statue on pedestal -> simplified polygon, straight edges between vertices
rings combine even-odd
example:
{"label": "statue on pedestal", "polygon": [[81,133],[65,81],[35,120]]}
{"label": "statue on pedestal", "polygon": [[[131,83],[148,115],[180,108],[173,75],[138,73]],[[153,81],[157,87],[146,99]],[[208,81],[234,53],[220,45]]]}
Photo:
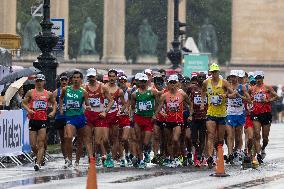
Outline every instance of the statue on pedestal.
{"label": "statue on pedestal", "polygon": [[202,25],[199,33],[198,42],[198,47],[200,52],[205,53],[211,53],[211,56],[214,58],[218,57],[217,56],[218,50],[217,37],[216,33],[215,28],[212,24],[209,23],[209,19],[207,18],[206,17],[204,25]]}
{"label": "statue on pedestal", "polygon": [[144,19],[142,25],[140,25],[139,30],[138,36],[139,38],[139,42],[140,54],[145,55],[155,55],[156,53],[157,45],[158,41],[158,37],[157,36],[153,31],[150,25],[149,24],[147,19]]}
{"label": "statue on pedestal", "polygon": [[97,24],[93,23],[90,17],[88,17],[85,23],[82,31],[82,35],[79,50],[79,55],[93,55],[97,54],[95,47],[96,33]]}
{"label": "statue on pedestal", "polygon": [[39,49],[35,41],[34,37],[40,32],[41,32],[41,26],[38,21],[37,21],[35,17],[32,17],[31,19],[26,25],[24,29],[23,36],[23,50],[30,52],[39,52]]}

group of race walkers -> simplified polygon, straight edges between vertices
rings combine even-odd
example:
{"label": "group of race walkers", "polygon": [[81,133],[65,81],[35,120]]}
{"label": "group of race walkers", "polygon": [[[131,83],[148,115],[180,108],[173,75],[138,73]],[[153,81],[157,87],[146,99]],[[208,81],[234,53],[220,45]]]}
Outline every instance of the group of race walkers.
{"label": "group of race walkers", "polygon": [[76,135],[77,146],[75,162],[74,166],[78,166],[85,145],[90,161],[95,159],[97,165],[109,168],[114,167],[114,161],[118,162],[121,167],[134,167],[145,169],[148,163],[157,164],[161,166],[173,167],[193,165],[198,167],[203,166],[213,167],[216,163],[216,149],[218,145],[226,145],[229,153],[224,157],[227,164],[245,163],[250,165],[263,163],[266,154],[265,149],[268,144],[269,133],[272,120],[271,109],[271,103],[279,98],[274,90],[263,82],[265,74],[261,71],[247,73],[242,70],[231,70],[227,79],[223,79],[218,65],[214,63],[210,65],[209,74],[201,72],[192,74],[191,78],[183,76],[179,74],[166,76],[165,72],[157,72],[147,69],[142,73],[137,73],[130,84],[126,75],[113,69],[108,71],[108,82],[98,82],[96,69],[92,68],[88,69],[86,74],[87,82],[83,84],[84,76],[80,71],[75,70],[70,77],[65,73],[60,74],[60,86],[52,93],[44,89],[45,83],[45,76],[41,74],[36,75],[35,81],[35,88],[28,91],[23,101],[23,107],[27,110],[29,118],[30,141],[35,158],[34,170],[38,171],[44,163],[44,156],[46,148],[46,128],[50,118],[55,117],[55,126],[60,136],[62,153],[65,161],[64,168],[72,167],[73,139]]}

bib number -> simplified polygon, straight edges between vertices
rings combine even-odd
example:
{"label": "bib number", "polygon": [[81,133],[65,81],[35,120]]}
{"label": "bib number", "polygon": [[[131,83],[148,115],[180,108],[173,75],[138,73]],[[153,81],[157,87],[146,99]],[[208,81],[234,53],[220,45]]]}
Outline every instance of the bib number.
{"label": "bib number", "polygon": [[170,112],[178,112],[180,108],[179,107],[179,103],[173,102],[169,102],[168,101],[167,106]]}
{"label": "bib number", "polygon": [[265,100],[266,96],[264,93],[256,93],[258,94],[254,95],[254,100],[257,102],[263,102]]}
{"label": "bib number", "polygon": [[[202,96],[197,95],[199,96],[194,96],[194,104],[197,105],[201,105],[202,100],[201,97]],[[204,101],[205,105],[207,102],[207,98],[205,98]]]}
{"label": "bib number", "polygon": [[78,101],[68,100],[67,99],[67,103],[66,107],[69,109],[79,109],[80,107],[80,103]]}
{"label": "bib number", "polygon": [[100,105],[100,98],[89,98],[89,100],[91,107],[99,107]]}
{"label": "bib number", "polygon": [[221,105],[222,101],[222,97],[221,99],[220,96],[211,96],[210,102],[212,103],[210,104],[217,106],[217,105]]}
{"label": "bib number", "polygon": [[228,105],[232,107],[238,108],[242,106],[243,104],[242,99],[241,98],[237,98],[235,99],[228,99]]}
{"label": "bib number", "polygon": [[153,109],[153,105],[152,105],[151,101],[146,101],[148,102],[140,102],[138,103],[138,107],[139,111],[148,111],[152,109]]}
{"label": "bib number", "polygon": [[34,101],[33,104],[33,109],[38,110],[45,110],[47,107],[47,103],[45,101],[37,100],[39,101]]}

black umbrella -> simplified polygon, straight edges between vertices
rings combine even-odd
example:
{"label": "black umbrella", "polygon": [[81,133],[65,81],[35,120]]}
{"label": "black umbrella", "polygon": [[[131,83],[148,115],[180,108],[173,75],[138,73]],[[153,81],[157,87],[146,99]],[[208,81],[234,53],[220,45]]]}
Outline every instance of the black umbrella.
{"label": "black umbrella", "polygon": [[1,82],[0,80],[0,85],[5,85],[3,84],[11,83],[15,81],[19,78],[23,77],[27,77],[41,72],[40,70],[34,67],[28,67],[30,68],[25,68],[18,71],[12,73],[2,78]]}

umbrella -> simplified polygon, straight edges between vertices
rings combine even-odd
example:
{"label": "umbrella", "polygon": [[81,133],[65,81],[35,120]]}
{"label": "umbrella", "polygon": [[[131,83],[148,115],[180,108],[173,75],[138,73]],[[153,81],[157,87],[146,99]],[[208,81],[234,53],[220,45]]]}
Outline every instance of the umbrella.
{"label": "umbrella", "polygon": [[21,78],[10,85],[6,92],[5,93],[4,100],[7,106],[9,105],[12,98],[16,93],[23,85],[23,84],[27,81],[28,77],[23,77]]}
{"label": "umbrella", "polygon": [[18,78],[25,77],[35,74],[42,72],[38,69],[34,67],[28,67],[30,68],[25,68],[18,71],[12,73],[4,77],[3,78],[0,82],[0,85],[7,84],[7,83],[11,83],[18,79]]}

